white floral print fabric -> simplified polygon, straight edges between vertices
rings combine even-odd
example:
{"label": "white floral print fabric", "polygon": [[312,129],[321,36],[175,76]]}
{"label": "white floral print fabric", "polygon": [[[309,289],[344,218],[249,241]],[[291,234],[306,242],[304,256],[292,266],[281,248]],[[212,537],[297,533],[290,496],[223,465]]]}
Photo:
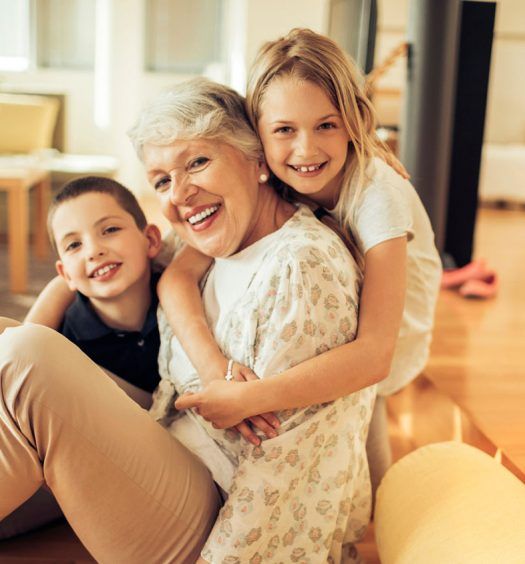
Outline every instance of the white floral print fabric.
{"label": "white floral print fabric", "polygon": [[[204,460],[229,496],[201,555],[210,563],[298,562],[303,563],[358,561],[352,544],[362,536],[368,523],[370,510],[370,489],[365,448],[366,436],[375,394],[373,386],[331,402],[280,412],[279,436],[254,447],[232,431],[217,430],[193,412],[184,413],[202,433],[194,440],[178,432],[182,427],[170,411],[174,394],[197,389],[201,384],[161,312],[159,316],[161,332],[160,360],[162,381],[156,393],[152,413],[170,427],[171,432]],[[279,377],[279,373],[296,364],[355,338],[357,327],[357,306],[361,276],[353,260],[338,237],[315,219],[309,209],[301,206],[291,219],[279,230],[232,257],[217,260],[205,284],[203,300],[216,340],[226,356],[251,367],[261,377]],[[225,478],[224,466],[231,467],[230,478]],[[214,449],[221,452],[216,461],[210,454]],[[210,443],[202,450],[202,436]]]}

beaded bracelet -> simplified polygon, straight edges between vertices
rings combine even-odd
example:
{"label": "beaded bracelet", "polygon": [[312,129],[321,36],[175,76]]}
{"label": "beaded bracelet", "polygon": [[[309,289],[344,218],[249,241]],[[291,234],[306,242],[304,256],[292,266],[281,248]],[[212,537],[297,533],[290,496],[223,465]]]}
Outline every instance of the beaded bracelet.
{"label": "beaded bracelet", "polygon": [[225,377],[224,377],[226,381],[230,381],[233,380],[233,376],[232,372],[233,364],[234,363],[233,359],[229,359],[228,363],[227,370]]}

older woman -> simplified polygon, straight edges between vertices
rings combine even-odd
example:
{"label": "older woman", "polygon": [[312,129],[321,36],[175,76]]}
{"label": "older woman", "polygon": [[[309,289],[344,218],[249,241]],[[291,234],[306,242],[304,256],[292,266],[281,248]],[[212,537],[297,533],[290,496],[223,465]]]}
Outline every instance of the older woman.
{"label": "older woman", "polygon": [[[174,415],[172,407],[176,394],[199,390],[201,381],[161,315],[161,350],[159,358],[163,379],[156,393],[152,413],[170,432],[166,432],[103,376],[93,378],[98,369],[72,345],[46,329],[32,326],[10,329],[1,336],[2,398],[0,404],[0,469],[0,518],[8,513],[45,482],[50,487],[78,536],[100,561],[153,562],[186,562],[196,558],[201,546],[203,562],[341,561],[344,545],[358,539],[368,521],[370,494],[364,445],[374,394],[372,387],[333,401],[310,397],[308,406],[281,410],[278,436],[255,447],[230,431],[217,430],[194,410]],[[244,115],[243,100],[230,89],[200,79],[179,86],[158,98],[144,112],[130,135],[175,233],[185,242],[216,260],[203,285],[203,302],[213,334],[226,355],[253,368],[263,378],[355,337],[360,276],[354,261],[337,236],[318,222],[307,208],[287,204],[266,184],[267,174],[259,144]],[[204,463],[228,496],[215,525],[217,498]],[[274,394],[285,394],[274,375]],[[72,379],[67,366],[76,366],[78,377]]]}

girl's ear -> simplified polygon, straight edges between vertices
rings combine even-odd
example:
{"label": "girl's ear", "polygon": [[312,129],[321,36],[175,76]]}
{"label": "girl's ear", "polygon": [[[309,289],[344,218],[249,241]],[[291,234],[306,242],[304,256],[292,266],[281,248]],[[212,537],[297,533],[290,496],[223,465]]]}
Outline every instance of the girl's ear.
{"label": "girl's ear", "polygon": [[160,230],[156,225],[152,224],[148,224],[144,230],[144,234],[148,241],[148,258],[152,259],[156,257],[161,250],[162,242],[162,236]]}
{"label": "girl's ear", "polygon": [[77,289],[76,285],[73,282],[71,278],[68,274],[62,262],[63,261],[57,260],[55,264],[55,267],[57,272],[64,280],[67,284],[69,289],[74,293]]}

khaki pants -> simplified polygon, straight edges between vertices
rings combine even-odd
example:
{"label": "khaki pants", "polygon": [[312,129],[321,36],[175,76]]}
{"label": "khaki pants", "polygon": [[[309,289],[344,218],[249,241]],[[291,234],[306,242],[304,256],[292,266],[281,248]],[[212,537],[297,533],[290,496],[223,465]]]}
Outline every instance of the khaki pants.
{"label": "khaki pants", "polygon": [[[100,369],[74,345],[57,333],[41,326],[27,325],[6,329],[0,337],[0,521],[31,496],[45,483],[53,493],[67,519],[83,543],[98,561],[114,563],[182,563],[195,561],[214,523],[219,505],[219,496],[206,468],[135,403]],[[6,323],[0,319],[0,332]]]}

